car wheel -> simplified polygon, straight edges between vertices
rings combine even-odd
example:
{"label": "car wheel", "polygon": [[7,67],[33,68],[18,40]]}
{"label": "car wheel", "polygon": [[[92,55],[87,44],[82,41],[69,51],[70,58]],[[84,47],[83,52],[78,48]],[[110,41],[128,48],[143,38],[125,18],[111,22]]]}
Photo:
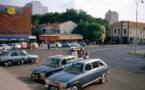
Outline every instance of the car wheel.
{"label": "car wheel", "polygon": [[33,57],[31,60],[31,63],[35,63],[35,59]]}
{"label": "car wheel", "polygon": [[80,90],[80,86],[76,84],[77,85],[73,85],[71,88],[71,90]]}
{"label": "car wheel", "polygon": [[13,62],[10,60],[8,61],[7,62],[8,66],[11,66]]}
{"label": "car wheel", "polygon": [[106,79],[106,75],[104,73],[101,77],[102,78],[98,81],[102,84],[105,83]]}

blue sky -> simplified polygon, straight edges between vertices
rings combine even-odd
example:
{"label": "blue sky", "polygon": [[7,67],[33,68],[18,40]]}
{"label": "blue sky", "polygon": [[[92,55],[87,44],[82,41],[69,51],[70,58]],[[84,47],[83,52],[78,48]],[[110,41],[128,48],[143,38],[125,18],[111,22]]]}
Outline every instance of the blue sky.
{"label": "blue sky", "polygon": [[[119,21],[123,20],[136,21],[136,4],[135,0],[37,0],[35,1],[39,1],[43,4],[41,5],[48,7],[48,12],[62,12],[66,11],[67,8],[74,8],[78,10],[81,9],[85,11],[89,14],[93,16],[99,18],[97,17],[105,18],[105,13],[109,11],[107,10],[115,11],[119,13]],[[23,6],[27,3],[35,0],[0,0],[0,4],[11,5],[19,6]],[[138,21],[141,22],[145,22],[145,0],[144,1],[144,3],[139,2],[138,7]]]}

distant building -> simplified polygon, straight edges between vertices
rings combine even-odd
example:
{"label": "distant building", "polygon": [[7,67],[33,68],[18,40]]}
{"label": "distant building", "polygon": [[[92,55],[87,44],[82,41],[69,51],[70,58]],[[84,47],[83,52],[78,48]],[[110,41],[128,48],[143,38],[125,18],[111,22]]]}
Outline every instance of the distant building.
{"label": "distant building", "polygon": [[72,30],[76,27],[77,27],[77,24],[71,21],[66,21],[68,22],[57,22],[53,23],[43,24],[39,25],[40,28],[39,28],[44,35],[44,33],[51,34],[59,34],[57,33],[64,34],[71,34]]}
{"label": "distant building", "polygon": [[112,23],[118,22],[118,20],[119,16],[117,12],[109,10],[105,15],[105,19],[110,23],[108,24],[114,24]]}
{"label": "distant building", "polygon": [[31,8],[31,13],[32,15],[39,14],[46,14],[48,12],[48,8],[44,6],[42,6],[42,4],[38,1],[33,1],[31,2],[30,2],[26,4],[25,3],[25,7],[27,7]]}
{"label": "distant building", "polygon": [[75,34],[71,34],[72,30],[76,27],[77,27],[77,23],[76,25],[75,23],[71,21],[66,21],[68,22],[58,22],[45,24],[41,24],[39,29],[40,29],[43,34],[44,35],[41,35],[39,36],[40,40],[47,42],[50,41],[48,42],[60,41],[60,42],[76,40],[82,40],[83,38],[83,36],[81,35]]}
{"label": "distant building", "polygon": [[111,24],[110,37],[110,41],[115,41],[115,43],[125,43],[123,44],[131,43],[135,43],[135,39],[137,43],[141,43],[145,42],[145,23],[142,23],[138,22],[137,25],[137,30],[136,27],[136,22],[128,21],[119,21],[121,22],[117,22],[113,24]]}

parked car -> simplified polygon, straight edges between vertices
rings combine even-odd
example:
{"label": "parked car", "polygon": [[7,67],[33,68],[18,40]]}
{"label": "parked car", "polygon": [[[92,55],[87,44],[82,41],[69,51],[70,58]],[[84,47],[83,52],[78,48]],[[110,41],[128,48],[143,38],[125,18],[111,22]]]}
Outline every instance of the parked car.
{"label": "parked car", "polygon": [[86,43],[84,42],[79,42],[80,45],[84,47],[86,46]]}
{"label": "parked car", "polygon": [[35,60],[39,59],[39,56],[37,55],[30,54],[23,50],[19,50],[15,49],[17,50],[11,50],[9,51],[5,54],[1,56],[0,57],[0,64],[5,64],[6,65],[7,64],[9,66],[13,64],[14,63],[19,63],[24,64],[22,63],[29,62],[34,63],[35,61]]}
{"label": "parked car", "polygon": [[27,43],[25,42],[21,42],[20,45],[21,45],[21,49],[27,49]]}
{"label": "parked car", "polygon": [[81,90],[81,88],[82,88],[98,80],[99,80],[100,83],[105,83],[106,79],[106,75],[109,73],[109,69],[108,67],[102,60],[98,59],[84,59],[80,60],[77,60],[68,62],[65,66],[63,71],[57,73],[52,75],[45,79],[46,84],[48,85],[48,89],[51,90]]}
{"label": "parked car", "polygon": [[52,44],[52,46],[54,49],[57,45],[57,47],[62,47],[62,45],[61,44],[57,42],[57,43]]}
{"label": "parked car", "polygon": [[1,51],[4,47],[7,51],[7,49],[11,49],[11,47],[7,44],[0,44],[0,49]]}
{"label": "parked car", "polygon": [[70,48],[70,51],[74,51],[75,50],[79,52],[81,49],[84,53],[84,47],[79,45],[80,44],[74,44],[76,45],[72,45]]}
{"label": "parked car", "polygon": [[47,77],[53,74],[62,70],[63,70],[64,65],[68,62],[67,61],[74,59],[76,58],[74,56],[70,56],[58,55],[54,55],[56,56],[51,56],[47,58],[44,64],[35,68],[34,68],[29,71],[30,73],[30,77],[33,79],[42,79],[43,80]]}
{"label": "parked car", "polygon": [[63,42],[62,47],[70,47],[72,45],[69,43],[64,43]]}
{"label": "parked car", "polygon": [[19,43],[15,43],[13,48],[18,49],[22,48],[21,47],[21,44]]}
{"label": "parked car", "polygon": [[27,49],[38,49],[39,48],[38,43],[34,42],[34,43],[27,44]]}

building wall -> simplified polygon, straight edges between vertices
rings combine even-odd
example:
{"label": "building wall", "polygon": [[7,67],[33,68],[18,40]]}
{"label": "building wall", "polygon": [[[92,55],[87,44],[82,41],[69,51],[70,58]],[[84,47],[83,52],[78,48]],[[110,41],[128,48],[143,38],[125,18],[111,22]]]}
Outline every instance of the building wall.
{"label": "building wall", "polygon": [[[11,35],[18,36],[30,36],[31,34],[31,13],[30,8],[18,7],[14,6],[0,5],[0,7],[5,7],[5,14],[1,9],[0,12],[0,36],[7,36]],[[8,13],[8,8],[11,8],[15,11],[12,14]]]}
{"label": "building wall", "polygon": [[32,12],[32,15],[39,14],[44,14],[48,12],[48,8],[44,6],[42,6],[42,4],[38,1],[34,1],[30,2],[26,4],[25,3],[25,7],[30,7]]}
{"label": "building wall", "polygon": [[76,24],[71,21],[69,21],[60,25],[60,33],[62,34],[66,34],[64,33],[68,34],[71,34],[72,30],[76,27],[77,27],[77,24]]}
{"label": "building wall", "polygon": [[[111,26],[110,37],[113,39],[111,40],[116,40],[117,37],[118,39],[117,38],[118,42],[122,43],[123,42],[123,38],[127,38],[127,43],[131,43],[129,42],[135,43],[135,39],[137,38],[137,43],[140,43],[144,38],[145,40],[145,23],[140,23],[142,24],[138,23],[138,26],[136,30],[136,27],[135,22],[125,21],[120,21],[122,22],[117,22],[119,23],[115,25],[115,24]],[[134,25],[131,25],[131,23],[134,23]]]}
{"label": "building wall", "polygon": [[114,22],[118,22],[119,19],[118,14],[117,12],[109,10],[105,15],[105,19],[111,24],[116,23]]}

